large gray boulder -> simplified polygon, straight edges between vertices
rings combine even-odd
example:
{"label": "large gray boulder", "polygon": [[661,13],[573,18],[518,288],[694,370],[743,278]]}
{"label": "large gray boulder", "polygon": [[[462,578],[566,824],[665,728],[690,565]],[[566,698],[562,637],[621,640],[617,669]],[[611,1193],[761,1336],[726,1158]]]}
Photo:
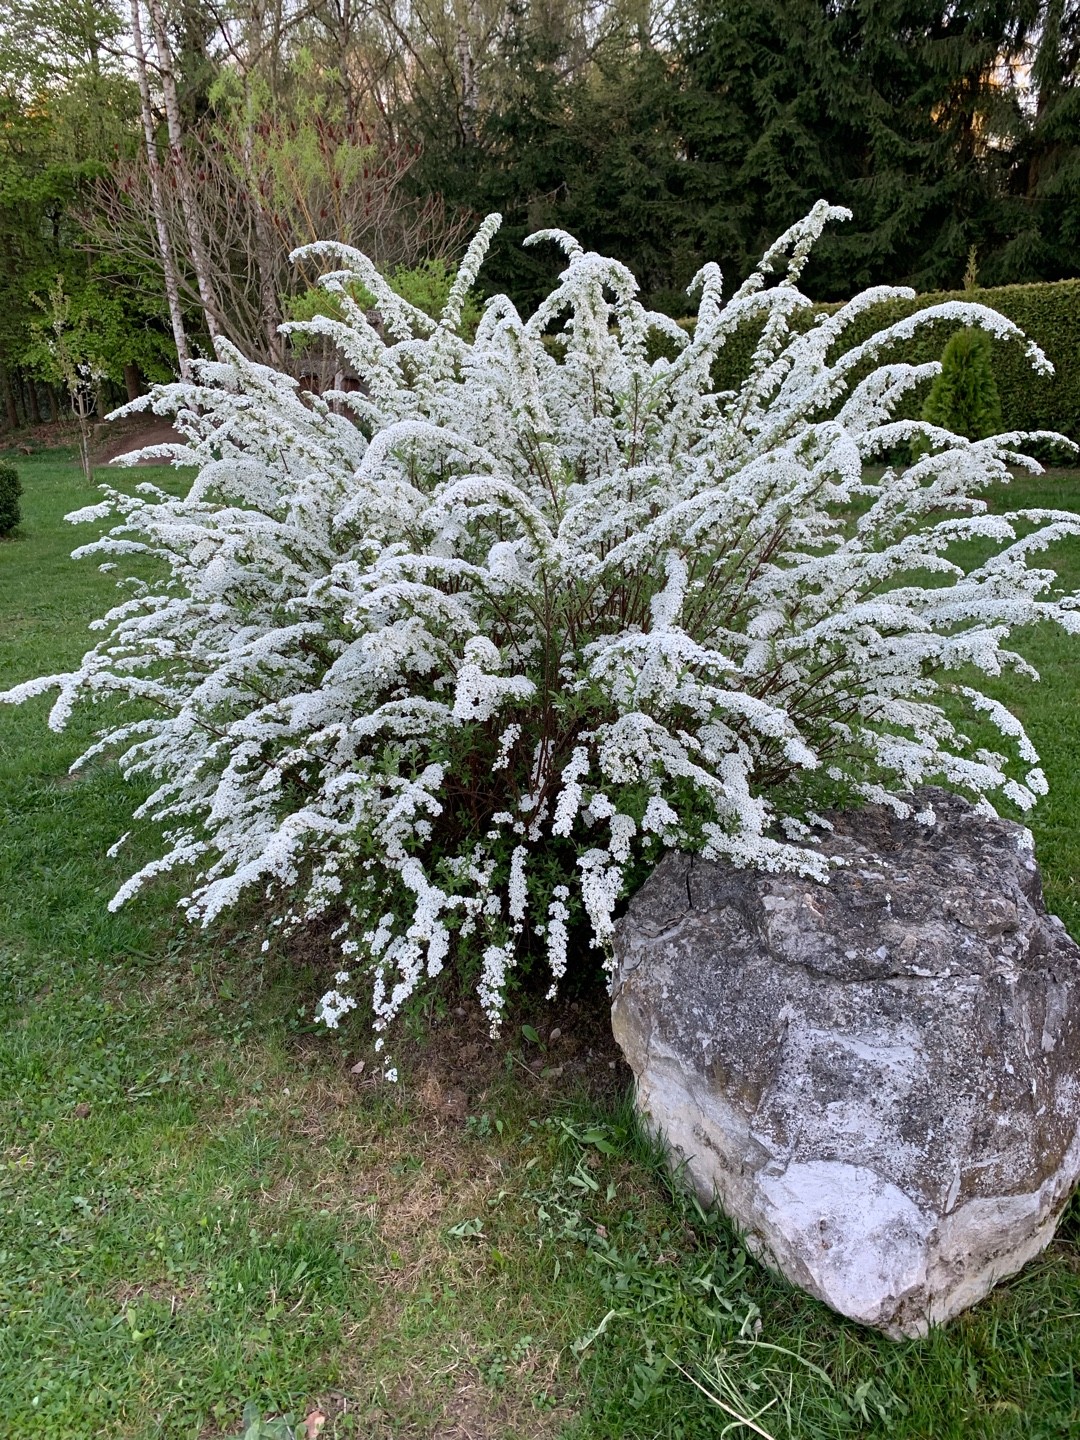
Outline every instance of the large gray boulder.
{"label": "large gray boulder", "polygon": [[929,790],[938,823],[929,827],[877,807],[838,816],[821,849],[846,861],[827,885],[668,854],[635,898],[617,928],[613,1031],[635,1074],[638,1108],[707,1200],[718,1199],[769,1264],[840,1312],[895,1337],[919,1335],[975,1302],[1045,1247],[1080,1171],[1080,950],[1044,905],[1029,833],[1017,824],[987,819],[959,798]]}

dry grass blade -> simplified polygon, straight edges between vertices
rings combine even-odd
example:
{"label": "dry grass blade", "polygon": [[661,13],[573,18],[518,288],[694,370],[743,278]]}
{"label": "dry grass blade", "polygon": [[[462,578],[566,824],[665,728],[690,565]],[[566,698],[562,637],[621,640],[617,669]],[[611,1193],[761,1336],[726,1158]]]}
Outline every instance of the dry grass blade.
{"label": "dry grass blade", "polygon": [[[668,1355],[669,1362],[702,1394],[726,1414],[732,1417],[733,1424],[745,1427],[765,1440],[776,1440],[776,1437],[756,1423],[757,1417],[763,1414],[776,1403],[775,1399],[771,1400],[752,1418],[741,1414],[704,1385],[674,1359]],[[732,1427],[727,1425],[721,1433],[725,1436]]]}

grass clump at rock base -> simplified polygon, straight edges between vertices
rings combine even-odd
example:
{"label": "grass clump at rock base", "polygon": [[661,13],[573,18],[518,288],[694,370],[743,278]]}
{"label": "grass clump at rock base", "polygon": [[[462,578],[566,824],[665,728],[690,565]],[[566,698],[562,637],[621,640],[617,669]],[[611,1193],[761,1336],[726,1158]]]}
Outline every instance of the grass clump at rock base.
{"label": "grass clump at rock base", "polygon": [[[323,975],[318,936],[288,953],[261,954],[262,933],[252,916],[212,938],[183,924],[166,887],[112,915],[105,904],[127,870],[103,855],[130,815],[131,794],[106,762],[72,778],[66,768],[91,738],[86,717],[58,737],[41,724],[45,701],[0,714],[0,1399],[7,1432],[24,1440],[235,1436],[248,1415],[324,1419],[322,1438],[551,1440],[706,1440],[721,1434],[808,1437],[1066,1437],[1080,1428],[1080,1214],[1074,1202],[1051,1249],[974,1310],[924,1341],[896,1345],[838,1319],[749,1260],[730,1227],[685,1197],[633,1124],[606,1031],[603,996],[585,991],[508,1021],[501,1044],[489,1040],[477,1005],[435,995],[399,1049],[402,1084],[382,1082],[362,1019],[333,1037],[309,1024]],[[6,684],[77,661],[111,588],[108,578],[66,557],[81,536],[61,523],[65,511],[93,500],[72,460],[53,453],[25,461],[24,541],[0,555],[0,674]],[[1000,693],[1018,706],[1044,758],[1052,789],[1033,821],[1050,904],[1080,935],[1080,659],[1066,637],[1046,629],[1027,646],[1044,682]],[[999,504],[1080,508],[1080,475],[1018,480]],[[1080,542],[1052,554],[1066,584],[1080,578]]]}

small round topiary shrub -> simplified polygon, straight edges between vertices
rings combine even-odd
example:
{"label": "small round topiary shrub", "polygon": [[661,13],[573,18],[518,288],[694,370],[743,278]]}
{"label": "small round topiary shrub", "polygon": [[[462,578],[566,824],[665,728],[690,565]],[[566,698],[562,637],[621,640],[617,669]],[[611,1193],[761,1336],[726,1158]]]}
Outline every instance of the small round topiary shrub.
{"label": "small round topiary shrub", "polygon": [[15,466],[9,462],[0,462],[0,538],[8,538],[15,532],[21,521],[20,499],[23,489],[19,475]]}

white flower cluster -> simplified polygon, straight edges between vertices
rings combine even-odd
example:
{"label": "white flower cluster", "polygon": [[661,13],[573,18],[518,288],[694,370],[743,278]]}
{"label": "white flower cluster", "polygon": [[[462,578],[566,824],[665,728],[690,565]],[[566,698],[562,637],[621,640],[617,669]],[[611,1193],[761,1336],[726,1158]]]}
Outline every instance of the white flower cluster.
{"label": "white flower cluster", "polygon": [[[566,265],[552,294],[524,321],[505,296],[490,300],[471,344],[457,332],[461,306],[499,221],[492,216],[476,235],[439,323],[396,297],[364,256],[338,245],[314,247],[340,267],[323,279],[344,316],[299,326],[329,336],[363,383],[358,391],[318,399],[224,345],[190,384],[156,388],[149,405],[174,417],[187,442],[165,452],[199,474],[180,499],[144,483],[70,519],[119,518],[106,536],[83,549],[110,564],[134,560],[127,596],[98,623],[104,636],[75,672],[28,683],[2,697],[14,702],[56,687],[51,723],[61,728],[78,698],[121,696],[132,709],[93,749],[120,752],[126,774],[152,778],[154,791],[137,813],[164,828],[166,851],[122,886],[115,905],[163,870],[191,873],[186,913],[206,925],[248,891],[267,896],[283,929],[332,913],[346,965],[319,1010],[332,1026],[354,1005],[347,975],[366,974],[379,1031],[451,957],[473,968],[484,1009],[497,1025],[509,972],[531,945],[545,948],[554,985],[566,971],[576,926],[605,949],[630,878],[668,845],[751,865],[826,875],[812,838],[819,808],[843,794],[904,805],[903,794],[928,781],[1028,807],[1046,784],[1020,722],[971,683],[974,673],[1029,668],[1007,645],[1012,630],[1043,618],[1080,630],[1078,597],[1054,594],[1055,574],[1030,562],[1049,541],[1080,528],[1071,512],[990,516],[981,494],[1026,461],[1014,435],[973,442],[895,414],[904,394],[935,370],[887,359],[893,341],[940,317],[1022,341],[1008,321],[974,303],[932,307],[836,357],[836,339],[870,304],[903,291],[871,290],[816,324],[795,323],[810,303],[796,287],[812,243],[836,212],[823,203],[779,241],[726,303],[715,265],[698,274],[699,315],[693,336],[639,305],[630,271],[556,231],[532,237],[561,247]],[[761,335],[739,391],[718,394],[710,377],[720,347],[747,324]],[[386,337],[349,298],[356,278],[378,298]],[[930,443],[913,464],[875,468],[921,433]],[[650,359],[650,332],[661,332],[675,358]],[[972,540],[986,558],[964,565]]]}

